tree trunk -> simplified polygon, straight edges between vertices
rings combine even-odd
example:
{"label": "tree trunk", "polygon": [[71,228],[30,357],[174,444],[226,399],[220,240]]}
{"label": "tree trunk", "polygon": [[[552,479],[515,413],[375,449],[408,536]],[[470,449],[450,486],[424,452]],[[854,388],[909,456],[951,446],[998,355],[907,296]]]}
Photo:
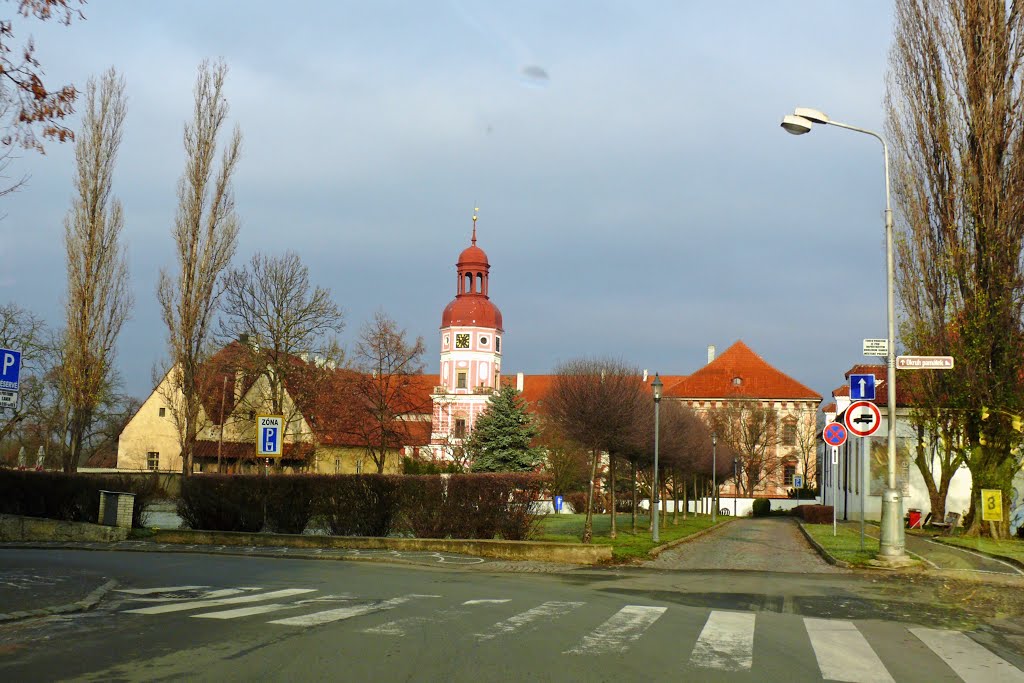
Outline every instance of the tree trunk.
{"label": "tree trunk", "polygon": [[688,493],[687,488],[685,484],[685,477],[684,479],[682,488],[683,498],[682,496],[683,510],[683,519],[686,520],[688,519]]}
{"label": "tree trunk", "polygon": [[595,449],[592,456],[592,464],[588,492],[586,515],[585,523],[582,540],[583,543],[592,543],[592,526],[593,504],[595,481],[597,472],[599,456],[599,452]]}
{"label": "tree trunk", "polygon": [[673,506],[672,525],[678,525],[678,511],[679,505],[677,479],[677,472],[673,467],[672,472],[672,486],[671,488],[673,500]]}
{"label": "tree trunk", "polygon": [[610,520],[610,538],[617,538],[616,516],[617,512],[616,507],[616,460],[609,452],[609,462]]}
{"label": "tree trunk", "polygon": [[636,516],[638,502],[636,472],[636,465],[635,461],[631,463],[631,479],[632,501],[631,523],[633,536],[637,534],[637,514]]}

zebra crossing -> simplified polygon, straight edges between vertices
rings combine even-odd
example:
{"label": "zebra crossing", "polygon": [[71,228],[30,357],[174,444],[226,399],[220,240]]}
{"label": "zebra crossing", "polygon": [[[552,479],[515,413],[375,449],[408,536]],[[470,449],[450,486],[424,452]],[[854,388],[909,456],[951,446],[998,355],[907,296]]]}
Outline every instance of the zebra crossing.
{"label": "zebra crossing", "polygon": [[[457,627],[471,618],[491,624],[482,630],[473,628],[464,637],[481,645],[555,624],[571,633],[575,615],[585,611],[586,601],[548,601],[532,605],[523,604],[523,600],[491,596],[455,601],[438,594],[410,594],[371,599],[347,593],[320,595],[318,589],[300,587],[271,590],[251,586],[224,588],[201,586],[176,586],[159,588],[122,589],[124,614],[154,617],[180,615],[198,619],[229,620],[262,617],[269,626],[305,628],[352,621],[358,633],[399,638],[428,628]],[[858,683],[895,683],[895,679],[863,631],[855,621],[785,615],[804,629],[822,679]],[[692,647],[680,643],[678,654],[692,670],[715,670],[741,673],[755,671],[758,648],[756,634],[760,613],[709,609]],[[949,678],[971,683],[998,681],[1009,683],[1024,683],[1024,672],[959,631],[909,626],[905,628],[927,652],[949,667]],[[637,645],[674,608],[629,603],[600,616],[604,621],[576,627],[585,632],[572,635],[577,644],[560,651],[563,656],[621,655]],[[395,618],[383,623],[359,624],[359,618],[396,611]],[[401,616],[401,608],[415,608],[415,615]]]}

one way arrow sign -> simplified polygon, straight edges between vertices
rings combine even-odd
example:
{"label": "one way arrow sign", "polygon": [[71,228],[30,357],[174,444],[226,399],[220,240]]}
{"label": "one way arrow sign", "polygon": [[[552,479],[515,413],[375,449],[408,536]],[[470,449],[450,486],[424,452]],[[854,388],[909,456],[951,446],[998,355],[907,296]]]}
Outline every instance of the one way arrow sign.
{"label": "one way arrow sign", "polygon": [[875,385],[875,376],[871,374],[854,374],[850,376],[850,395],[852,400],[859,400],[874,401],[876,396]]}

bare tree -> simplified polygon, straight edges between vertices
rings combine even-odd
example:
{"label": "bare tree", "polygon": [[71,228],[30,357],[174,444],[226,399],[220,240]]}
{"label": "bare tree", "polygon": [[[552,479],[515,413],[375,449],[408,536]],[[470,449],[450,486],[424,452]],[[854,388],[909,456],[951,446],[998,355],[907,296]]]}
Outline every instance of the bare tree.
{"label": "bare tree", "polygon": [[22,360],[18,401],[15,405],[0,409],[0,441],[6,439],[18,428],[19,424],[42,411],[45,404],[45,375],[53,364],[53,346],[49,332],[42,318],[12,302],[0,307],[0,347],[20,351]]}
{"label": "bare tree", "polygon": [[121,243],[124,221],[121,203],[112,194],[113,172],[121,139],[126,110],[124,81],[112,67],[99,80],[89,79],[86,88],[82,130],[75,144],[76,174],[74,182],[76,193],[65,221],[65,243],[68,272],[62,388],[70,415],[63,456],[64,472],[75,472],[81,459],[83,441],[91,429],[96,410],[112,390],[112,370],[117,338],[132,306],[125,249]]}
{"label": "bare tree", "polygon": [[[967,445],[966,460],[974,482],[968,533],[986,533],[976,512],[982,489],[1002,489],[1004,503],[1003,522],[992,531],[1007,534],[1013,476],[1020,465],[1013,451],[1020,439],[1011,422],[1024,408],[1024,331],[1024,270],[1021,254],[1024,243],[1024,53],[1024,14],[1020,5],[999,0],[898,0],[895,4],[894,42],[890,54],[887,131],[893,143],[894,188],[899,215],[897,243],[898,285],[905,316],[901,338],[910,353],[943,353],[956,357],[956,368],[932,379],[923,400],[959,413]],[[991,420],[982,421],[981,407],[993,408]]]}
{"label": "bare tree", "polygon": [[375,314],[374,319],[363,326],[355,346],[353,358],[357,372],[352,374],[349,393],[353,414],[350,424],[354,434],[364,447],[376,466],[378,474],[384,472],[388,454],[408,444],[413,419],[432,411],[432,406],[421,379],[425,346],[421,336],[411,343],[406,340],[406,332],[384,313],[379,311]]}
{"label": "bare tree", "polygon": [[636,443],[644,411],[652,410],[642,385],[639,372],[618,360],[606,359],[580,359],[561,364],[556,371],[556,378],[544,404],[548,414],[570,438],[586,448],[591,457],[586,518],[582,541],[588,543],[592,542],[592,524],[594,489],[602,453],[622,453]]}
{"label": "bare tree", "polygon": [[800,417],[795,424],[796,452],[804,479],[803,488],[812,488],[812,482],[817,482],[817,457],[818,433],[824,428],[824,414],[816,413],[814,421]]}
{"label": "bare tree", "polygon": [[782,463],[776,451],[780,441],[778,412],[768,404],[752,400],[731,400],[721,407],[709,411],[709,419],[712,431],[716,434],[720,444],[724,444],[732,450],[739,459],[737,488],[744,494],[750,496],[768,480],[780,471]]}
{"label": "bare tree", "polygon": [[179,431],[183,473],[191,475],[194,446],[200,429],[202,387],[198,386],[200,368],[210,353],[210,330],[222,291],[221,275],[235,252],[239,226],[230,182],[240,154],[241,132],[235,128],[222,152],[219,170],[215,168],[219,134],[226,121],[228,109],[223,90],[228,69],[225,62],[200,64],[196,85],[193,120],[184,127],[186,168],[178,186],[178,207],[173,232],[177,253],[177,273],[161,270],[157,291],[163,319],[168,329],[168,344],[171,366],[168,375],[170,413]]}

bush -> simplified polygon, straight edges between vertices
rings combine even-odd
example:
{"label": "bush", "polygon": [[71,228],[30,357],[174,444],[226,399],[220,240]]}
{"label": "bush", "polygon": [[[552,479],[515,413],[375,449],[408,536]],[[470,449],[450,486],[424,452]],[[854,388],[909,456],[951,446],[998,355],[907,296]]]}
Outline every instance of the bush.
{"label": "bush", "polygon": [[831,523],[833,518],[833,507],[824,505],[801,505],[794,508],[793,512],[804,521],[815,524],[824,524]]}
{"label": "bush", "polygon": [[317,483],[323,478],[309,475],[274,475],[266,478],[266,528],[273,533],[302,534],[315,513]]}
{"label": "bush", "polygon": [[266,499],[267,477],[259,475],[227,475],[203,474],[181,478],[181,497],[178,502],[177,511],[187,528],[220,531],[259,532],[264,524],[264,507]]}
{"label": "bush", "polygon": [[403,517],[403,526],[417,538],[444,538],[447,534],[447,512],[445,506],[445,500],[447,484],[443,476],[405,476],[402,481]]}
{"label": "bush", "polygon": [[764,498],[756,498],[752,504],[752,513],[754,517],[761,517],[770,515],[771,509],[771,504],[770,499]]}
{"label": "bush", "polygon": [[347,536],[388,536],[398,520],[401,512],[402,475],[367,474],[363,475],[334,475],[326,478],[320,490],[316,504],[318,515],[322,516],[332,534]]}
{"label": "bush", "polygon": [[578,514],[582,514],[586,512],[587,497],[588,495],[586,491],[581,492],[573,492],[564,494],[563,499],[564,503],[568,503],[572,508],[573,512]]}
{"label": "bush", "polygon": [[0,513],[73,521],[97,523],[98,519],[99,491],[104,487],[99,479],[92,476],[51,472],[0,470]]}
{"label": "bush", "polygon": [[408,456],[403,456],[402,461],[403,473],[407,475],[426,475],[447,474],[462,473],[463,469],[456,463],[452,461],[441,463],[429,460]]}

